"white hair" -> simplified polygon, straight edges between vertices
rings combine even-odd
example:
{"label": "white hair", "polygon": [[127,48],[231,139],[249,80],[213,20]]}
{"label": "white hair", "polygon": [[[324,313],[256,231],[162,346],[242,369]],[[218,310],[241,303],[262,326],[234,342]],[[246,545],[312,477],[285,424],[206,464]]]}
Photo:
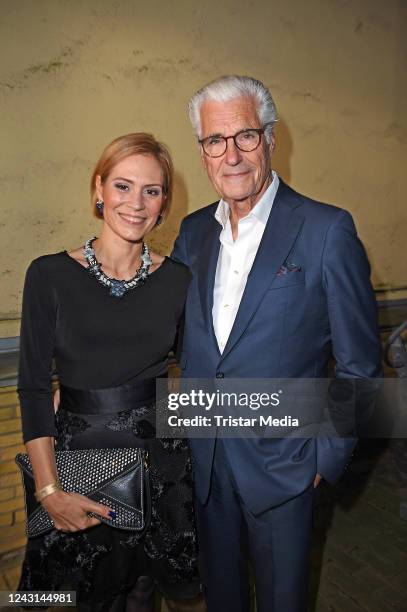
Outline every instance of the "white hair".
{"label": "white hair", "polygon": [[192,97],[188,106],[190,120],[198,138],[202,138],[200,110],[204,101],[209,100],[220,102],[225,102],[243,97],[250,97],[256,102],[258,117],[263,127],[267,126],[265,133],[266,140],[270,142],[271,135],[273,127],[277,120],[277,116],[276,107],[270,92],[261,81],[248,76],[227,75],[214,80],[196,92]]}

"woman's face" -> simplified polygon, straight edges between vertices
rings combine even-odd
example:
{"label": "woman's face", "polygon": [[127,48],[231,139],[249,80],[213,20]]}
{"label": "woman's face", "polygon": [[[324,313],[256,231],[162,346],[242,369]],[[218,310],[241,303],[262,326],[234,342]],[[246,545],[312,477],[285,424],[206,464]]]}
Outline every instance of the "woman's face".
{"label": "woman's face", "polygon": [[140,241],[155,226],[166,197],[163,192],[163,173],[157,160],[150,155],[136,154],[128,157],[117,163],[113,168],[102,184],[100,175],[96,179],[96,190],[98,198],[104,202],[103,216],[104,222],[114,234],[128,241]]}

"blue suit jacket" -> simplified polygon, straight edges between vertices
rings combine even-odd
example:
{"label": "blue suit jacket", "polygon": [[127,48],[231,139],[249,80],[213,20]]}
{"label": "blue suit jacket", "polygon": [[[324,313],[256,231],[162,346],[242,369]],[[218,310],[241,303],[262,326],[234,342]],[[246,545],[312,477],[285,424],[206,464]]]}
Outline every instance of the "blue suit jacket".
{"label": "blue suit jacket", "polygon": [[[381,375],[381,357],[375,297],[370,282],[370,267],[350,214],[336,207],[316,202],[297,193],[281,181],[279,186],[257,255],[253,264],[234,324],[223,354],[219,352],[212,322],[213,291],[220,241],[221,225],[215,220],[216,203],[194,212],[183,220],[172,257],[188,265],[193,274],[186,305],[184,337],[180,363],[185,378],[211,378],[217,375],[233,378],[316,378],[326,376],[327,362],[333,353],[336,360],[336,377],[375,377]],[[309,486],[317,472],[330,482],[338,480],[356,442],[347,438],[283,439],[225,439],[226,450],[240,491],[249,509],[257,513],[290,499]],[[190,439],[194,458],[197,495],[203,504],[208,496],[215,440]],[[286,262],[293,262],[301,268],[282,275],[277,273]]]}

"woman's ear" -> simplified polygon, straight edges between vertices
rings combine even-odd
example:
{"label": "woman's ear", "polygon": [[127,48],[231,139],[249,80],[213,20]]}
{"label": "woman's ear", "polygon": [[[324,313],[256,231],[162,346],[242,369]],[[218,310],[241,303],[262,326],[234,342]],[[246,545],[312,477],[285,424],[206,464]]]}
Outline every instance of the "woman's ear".
{"label": "woman's ear", "polygon": [[103,201],[103,185],[102,180],[100,175],[97,175],[95,180],[95,184],[97,199]]}

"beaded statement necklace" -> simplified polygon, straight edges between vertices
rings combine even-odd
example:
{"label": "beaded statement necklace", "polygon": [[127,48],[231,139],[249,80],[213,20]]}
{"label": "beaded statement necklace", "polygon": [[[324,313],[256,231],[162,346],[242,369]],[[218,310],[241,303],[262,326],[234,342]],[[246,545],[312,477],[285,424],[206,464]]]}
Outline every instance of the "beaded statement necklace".
{"label": "beaded statement necklace", "polygon": [[94,237],[86,241],[83,250],[84,256],[87,262],[89,274],[94,277],[103,285],[109,289],[110,295],[117,298],[121,298],[126,292],[139,286],[145,283],[148,278],[149,270],[152,263],[148,247],[143,241],[141,258],[142,264],[133,277],[128,280],[119,280],[106,275],[101,268],[101,264],[97,261],[95,253],[92,245],[96,237]]}

